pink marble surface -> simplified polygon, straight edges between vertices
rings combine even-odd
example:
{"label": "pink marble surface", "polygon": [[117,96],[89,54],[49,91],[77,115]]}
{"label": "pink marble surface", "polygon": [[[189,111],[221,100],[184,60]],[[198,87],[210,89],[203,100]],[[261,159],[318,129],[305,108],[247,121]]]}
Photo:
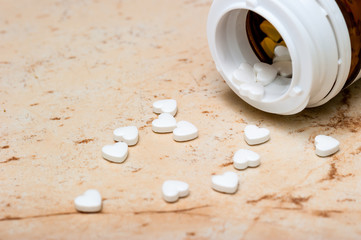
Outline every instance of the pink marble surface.
{"label": "pink marble surface", "polygon": [[[275,239],[361,239],[361,162],[361,114],[361,82],[354,85],[324,106],[307,110],[295,116],[277,116],[261,112],[247,105],[234,94],[217,73],[208,49],[205,25],[211,1],[130,0],[126,1],[52,1],[38,0],[20,1],[0,0],[0,239]],[[175,98],[179,104],[178,120],[187,120],[199,127],[199,139],[184,143],[173,142],[171,134],[154,134],[151,129],[151,122],[156,116],[152,111],[152,102],[164,98]],[[136,125],[140,132],[140,142],[130,149],[129,158],[122,164],[113,164],[102,159],[100,150],[103,145],[112,143],[112,132],[117,126]],[[97,214],[82,214],[75,211],[72,200],[88,188],[97,188],[103,196],[103,211]],[[161,199],[161,183],[171,177],[190,183],[190,195],[174,204],[167,204]],[[235,170],[241,179],[239,190],[235,195],[220,194],[210,188],[211,175]],[[259,152],[263,160],[260,167],[237,172],[230,163],[233,153],[243,147]],[[341,151],[331,157],[319,158],[314,153],[313,139],[319,133],[332,135],[341,142]],[[243,141],[243,130],[246,124],[255,124],[271,129],[271,141],[251,148]]]}

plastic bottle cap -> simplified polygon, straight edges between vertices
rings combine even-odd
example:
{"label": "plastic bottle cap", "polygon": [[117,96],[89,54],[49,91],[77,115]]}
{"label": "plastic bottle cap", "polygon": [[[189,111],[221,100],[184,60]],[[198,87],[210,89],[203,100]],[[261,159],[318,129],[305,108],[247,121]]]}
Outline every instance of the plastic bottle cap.
{"label": "plastic bottle cap", "polygon": [[[349,72],[351,61],[351,46],[347,27],[342,14],[335,1],[324,0],[314,1],[292,1],[246,0],[214,0],[209,13],[207,28],[209,46],[217,69],[230,87],[245,101],[257,108],[267,112],[287,115],[302,111],[306,107],[311,107],[320,105],[331,99],[343,88]],[[246,28],[246,18],[250,10],[269,21],[278,31],[287,45],[292,61],[292,80],[287,82],[282,80],[272,82],[264,88],[265,92],[261,99],[248,97],[240,94],[232,79],[233,72],[243,63],[248,63],[252,66],[260,61],[254,52],[248,38]]]}

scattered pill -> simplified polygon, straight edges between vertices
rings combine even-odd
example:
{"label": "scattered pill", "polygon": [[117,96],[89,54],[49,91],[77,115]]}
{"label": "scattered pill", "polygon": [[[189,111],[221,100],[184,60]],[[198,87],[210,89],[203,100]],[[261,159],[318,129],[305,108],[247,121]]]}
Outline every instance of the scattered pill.
{"label": "scattered pill", "polygon": [[270,138],[270,131],[266,128],[260,128],[254,125],[247,125],[244,130],[244,134],[245,140],[249,145],[255,145],[263,143],[269,140]]}
{"label": "scattered pill", "polygon": [[287,77],[292,77],[293,70],[292,69],[292,62],[290,61],[280,61],[272,64],[272,65],[277,71],[280,76]]}
{"label": "scattered pill", "polygon": [[339,141],[335,139],[332,137],[324,135],[319,135],[315,137],[316,153],[318,156],[323,157],[329,156],[339,151]]}
{"label": "scattered pill", "polygon": [[232,79],[234,84],[237,86],[238,86],[243,83],[248,83],[255,82],[255,73],[253,68],[250,64],[246,63],[242,63],[239,68],[234,71]]}
{"label": "scattered pill", "polygon": [[198,137],[198,130],[192,123],[185,121],[181,121],[177,123],[177,127],[173,130],[173,139],[180,142],[192,140]]}
{"label": "scattered pill", "polygon": [[76,210],[82,212],[91,213],[98,212],[101,210],[102,206],[102,199],[100,194],[98,190],[93,189],[89,189],[81,195],[75,198],[74,202]]}
{"label": "scattered pill", "polygon": [[157,133],[167,133],[171,132],[177,127],[177,123],[176,120],[171,114],[167,113],[163,113],[159,115],[158,119],[153,120],[152,123],[152,130]]}
{"label": "scattered pill", "polygon": [[[239,88],[240,94],[256,99],[262,98],[264,93],[264,87],[262,84],[267,84],[275,79],[277,72],[283,76],[287,76],[292,75],[292,61],[281,61],[275,62],[272,66],[264,63],[258,63],[253,66],[244,63],[235,71],[239,71],[233,74],[233,81],[240,85]],[[169,99],[157,101],[153,104],[154,112],[161,113],[158,118],[152,122],[152,131],[162,133],[173,131],[173,137],[175,141],[188,141],[198,137],[198,130],[192,123],[185,121],[176,122],[175,116],[177,109],[177,105],[175,100]],[[116,128],[113,133],[114,141],[120,141],[112,145],[107,145],[102,148],[102,155],[106,160],[119,163],[124,162],[128,155],[128,146],[135,145],[138,141],[138,129],[134,126]],[[102,211],[102,199],[98,190],[90,189],[74,199],[76,211],[89,213]],[[171,203],[189,195],[189,185],[184,182],[176,180],[166,180],[162,186],[162,195],[164,200]],[[221,175],[212,176],[212,188],[216,191],[224,193],[232,194],[237,191],[239,184],[239,179],[236,173],[229,171]],[[236,169],[243,170],[249,167],[256,167],[260,165],[260,155],[250,150],[244,149],[239,149],[233,157],[233,164]],[[329,156],[339,151],[339,141],[329,136],[323,135],[319,135],[315,137],[316,155],[323,157]],[[254,125],[247,125],[244,130],[244,137],[246,142],[250,145],[254,145],[264,143],[270,139],[270,131],[266,128],[260,128]],[[282,48],[278,48],[275,52],[278,57],[286,56],[286,49]],[[258,80],[260,72],[268,75],[269,79],[259,78],[263,81]],[[293,89],[296,95],[303,91],[296,86]],[[255,80],[255,73],[257,82],[251,82]],[[273,71],[277,71],[275,75]]]}
{"label": "scattered pill", "polygon": [[113,131],[113,139],[116,141],[121,141],[125,142],[129,146],[135,145],[138,141],[138,131],[137,127],[133,126],[127,126],[129,127],[124,127],[118,128]]}
{"label": "scattered pill", "polygon": [[175,180],[168,180],[163,183],[162,188],[163,199],[168,202],[175,202],[181,197],[186,197],[189,193],[189,185],[186,183],[181,181]]}
{"label": "scattered pill", "polygon": [[177,112],[177,101],[173,99],[163,99],[165,100],[160,100],[153,103],[153,110],[154,112],[159,114],[164,113],[168,113],[172,115],[174,117]]}
{"label": "scattered pill", "polygon": [[264,86],[268,85],[269,84],[274,81],[277,75],[277,71],[273,66],[266,63],[261,62],[254,64],[254,69],[256,72],[256,81]]}
{"label": "scattered pill", "polygon": [[258,83],[244,83],[240,85],[238,90],[239,90],[240,95],[245,96],[253,100],[262,100],[262,99],[264,95],[264,88],[262,84]]}
{"label": "scattered pill", "polygon": [[126,143],[122,142],[118,142],[116,143],[111,145],[107,145],[102,148],[102,154],[103,158],[109,161],[118,163],[122,163],[127,158],[128,154],[128,146]]}
{"label": "scattered pill", "polygon": [[248,167],[256,167],[260,165],[260,157],[257,153],[250,150],[244,149],[239,149],[235,154],[233,158],[233,163],[235,168],[239,170],[242,170],[247,168]]}
{"label": "scattered pill", "polygon": [[238,188],[239,182],[239,180],[237,174],[233,172],[229,171],[227,172],[226,172],[222,175],[218,175],[212,176],[212,188],[217,191],[219,192],[232,194],[236,192]]}

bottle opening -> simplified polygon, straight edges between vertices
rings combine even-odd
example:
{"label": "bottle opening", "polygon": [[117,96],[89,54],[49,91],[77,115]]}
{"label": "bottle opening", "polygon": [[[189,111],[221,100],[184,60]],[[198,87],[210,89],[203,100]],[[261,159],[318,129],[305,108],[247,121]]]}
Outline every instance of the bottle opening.
{"label": "bottle opening", "polygon": [[246,30],[248,39],[251,47],[258,58],[261,62],[264,62],[269,64],[273,64],[273,58],[275,57],[274,50],[276,46],[281,45],[287,47],[281,35],[273,25],[263,17],[252,11],[249,11],[247,15],[246,22]]}
{"label": "bottle opening", "polygon": [[277,30],[270,22],[260,15],[247,9],[235,9],[225,14],[220,21],[217,27],[216,36],[216,49],[220,62],[219,67],[224,78],[228,80],[228,83],[239,96],[245,97],[253,101],[266,103],[277,101],[287,92],[291,85],[293,73],[293,64],[285,42],[280,34]]}
{"label": "bottle opening", "polygon": [[[337,10],[338,6],[335,1],[320,0],[316,1],[263,1],[246,0],[232,1],[214,0],[208,19],[207,32],[210,49],[217,69],[227,83],[238,96],[251,105],[264,111],[281,114],[291,114],[296,113],[307,107],[318,106],[328,101],[342,89],[349,73],[351,62],[361,58],[351,58],[351,55],[355,55],[360,52],[351,47],[353,38],[346,33],[359,30],[357,28],[349,28],[348,20],[342,14],[346,15],[358,5],[352,4],[348,1],[338,0],[337,2],[347,2],[349,7],[342,12]],[[351,26],[359,26],[360,21],[354,18]],[[361,73],[357,74],[356,78],[361,78]],[[270,68],[277,68],[277,74],[274,70]],[[286,70],[281,72],[281,68]]]}

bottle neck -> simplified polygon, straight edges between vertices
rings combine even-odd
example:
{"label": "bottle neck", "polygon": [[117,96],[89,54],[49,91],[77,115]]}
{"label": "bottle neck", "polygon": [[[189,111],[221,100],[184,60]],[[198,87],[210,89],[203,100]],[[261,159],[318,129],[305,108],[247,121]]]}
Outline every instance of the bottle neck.
{"label": "bottle neck", "polygon": [[345,87],[349,86],[351,84],[361,77],[361,1],[336,0],[336,4],[337,3],[342,13],[348,28],[350,37],[352,51],[351,62],[350,73],[346,82]]}

